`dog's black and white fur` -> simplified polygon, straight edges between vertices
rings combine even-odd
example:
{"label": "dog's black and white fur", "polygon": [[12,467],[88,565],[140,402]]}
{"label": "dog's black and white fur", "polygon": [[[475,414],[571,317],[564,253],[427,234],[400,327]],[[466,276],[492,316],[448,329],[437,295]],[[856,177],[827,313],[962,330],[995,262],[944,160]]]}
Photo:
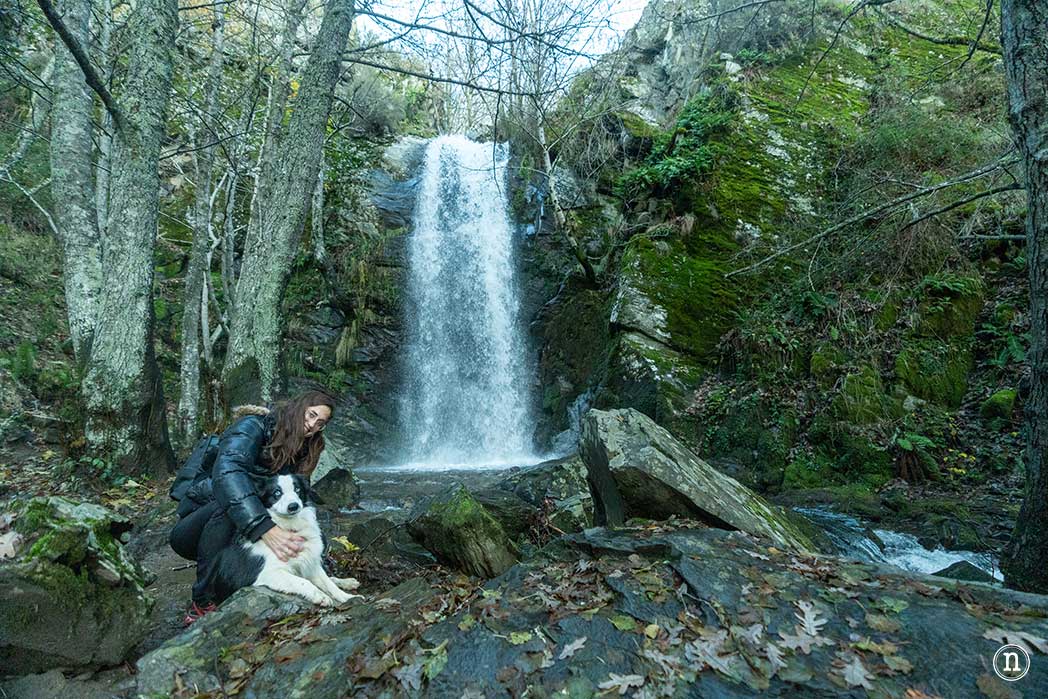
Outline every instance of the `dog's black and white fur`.
{"label": "dog's black and white fur", "polygon": [[318,605],[329,606],[342,603],[354,597],[362,597],[347,593],[359,585],[353,578],[330,578],[324,570],[322,563],[325,543],[317,522],[315,510],[311,503],[309,486],[305,478],[298,474],[275,476],[269,479],[261,496],[270,516],[277,525],[304,538],[304,547],[298,554],[287,561],[281,561],[262,539],[255,542],[234,543],[222,550],[209,567],[210,587],[215,603],[222,602],[240,588],[255,585],[302,597]]}

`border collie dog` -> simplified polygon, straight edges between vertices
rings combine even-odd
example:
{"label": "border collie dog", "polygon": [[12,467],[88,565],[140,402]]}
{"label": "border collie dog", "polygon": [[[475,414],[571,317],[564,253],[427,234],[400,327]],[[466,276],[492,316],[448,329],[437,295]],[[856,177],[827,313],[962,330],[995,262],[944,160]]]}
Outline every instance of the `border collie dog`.
{"label": "border collie dog", "polygon": [[322,560],[325,543],[317,522],[315,510],[311,503],[309,484],[303,476],[297,474],[275,476],[269,479],[260,497],[273,521],[282,528],[297,534],[305,539],[303,550],[287,561],[281,561],[261,539],[255,542],[235,542],[221,551],[214,559],[208,572],[210,590],[216,603],[220,603],[242,587],[263,586],[273,590],[302,597],[315,604],[326,606],[342,603],[354,597],[362,596],[346,593],[360,584],[352,578],[330,578],[323,569]]}

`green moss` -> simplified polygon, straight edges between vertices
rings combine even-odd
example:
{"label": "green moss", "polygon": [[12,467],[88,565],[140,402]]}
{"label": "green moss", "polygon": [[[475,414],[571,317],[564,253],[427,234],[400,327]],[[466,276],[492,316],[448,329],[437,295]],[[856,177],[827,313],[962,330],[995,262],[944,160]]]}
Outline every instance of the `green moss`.
{"label": "green moss", "polygon": [[841,390],[834,398],[831,404],[831,411],[839,419],[858,424],[870,424],[897,414],[899,411],[890,397],[886,395],[878,371],[871,366],[864,366],[857,372],[845,376]]}
{"label": "green moss", "polygon": [[829,388],[835,383],[836,379],[846,362],[846,358],[843,352],[835,346],[828,344],[823,344],[816,347],[812,352],[809,364],[810,375],[814,378],[821,388]]}
{"label": "green moss", "polygon": [[733,324],[739,301],[738,286],[724,277],[728,269],[720,259],[724,242],[711,240],[704,257],[692,256],[684,244],[675,240],[662,247],[648,238],[634,238],[628,245],[623,261],[623,272],[629,283],[644,293],[654,302],[666,311],[666,328],[672,337],[674,347],[701,359],[710,357],[721,336]]}
{"label": "green moss", "polygon": [[615,113],[617,115],[627,133],[636,138],[654,139],[660,132],[657,126],[651,124],[638,115],[627,111]]}
{"label": "green moss", "polygon": [[924,336],[945,339],[971,336],[974,332],[976,318],[983,305],[983,284],[978,276],[967,276],[949,273],[925,277],[921,285],[922,299],[919,306],[920,318],[917,332]]}
{"label": "green moss", "polygon": [[904,346],[898,355],[895,364],[896,375],[912,395],[949,407],[959,407],[967,387],[967,377],[972,365],[972,354],[969,343],[946,343],[936,339],[912,338]]}
{"label": "green moss", "polygon": [[980,412],[983,418],[989,420],[1007,421],[1011,419],[1014,409],[1015,402],[1017,397],[1017,391],[1013,389],[1002,389],[993,394],[980,405]]}

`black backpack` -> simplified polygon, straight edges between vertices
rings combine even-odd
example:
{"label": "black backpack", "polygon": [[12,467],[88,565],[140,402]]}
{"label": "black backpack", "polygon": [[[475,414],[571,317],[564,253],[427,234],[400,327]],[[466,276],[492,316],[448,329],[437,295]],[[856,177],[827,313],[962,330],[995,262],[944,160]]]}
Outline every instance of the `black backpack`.
{"label": "black backpack", "polygon": [[172,500],[181,501],[189,489],[196,483],[209,477],[218,452],[219,436],[215,434],[209,434],[201,438],[196,444],[186,462],[177,473],[169,493]]}

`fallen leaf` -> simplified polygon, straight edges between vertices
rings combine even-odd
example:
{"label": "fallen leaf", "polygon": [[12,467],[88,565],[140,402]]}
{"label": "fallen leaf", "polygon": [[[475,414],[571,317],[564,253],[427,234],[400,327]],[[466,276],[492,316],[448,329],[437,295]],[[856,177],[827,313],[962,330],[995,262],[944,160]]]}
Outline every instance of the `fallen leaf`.
{"label": "fallen leaf", "polygon": [[572,657],[575,653],[583,648],[586,642],[588,637],[584,636],[576,639],[565,646],[562,650],[558,657],[559,660],[563,660]]}
{"label": "fallen leaf", "polygon": [[985,673],[977,678],[976,683],[981,692],[990,699],[1022,699],[1023,694],[991,673]]}
{"label": "fallen leaf", "polygon": [[827,623],[827,620],[818,618],[817,612],[814,607],[814,604],[805,600],[799,600],[794,604],[802,611],[799,614],[795,613],[795,617],[801,622],[801,626],[806,634],[813,637],[817,637],[820,633],[821,628]]}
{"label": "fallen leaf", "polygon": [[633,618],[625,615],[617,615],[611,618],[611,621],[616,628],[621,631],[633,631],[636,627],[636,623]]}
{"label": "fallen leaf", "polygon": [[869,682],[875,678],[866,670],[861,661],[857,656],[852,655],[850,661],[845,664],[841,671],[844,679],[850,688],[860,686],[868,690],[873,689],[873,685]]}
{"label": "fallen leaf", "polygon": [[867,625],[877,631],[888,633],[897,632],[902,626],[896,621],[884,615],[878,614],[870,614],[868,613],[865,618]]}
{"label": "fallen leaf", "polygon": [[598,685],[600,689],[608,690],[613,689],[617,690],[620,695],[625,695],[630,687],[642,687],[646,679],[640,675],[619,675],[615,673],[611,673],[608,680]]}
{"label": "fallen leaf", "polygon": [[470,614],[468,614],[459,622],[458,627],[461,631],[467,631],[475,625],[476,621],[474,617]]}
{"label": "fallen leaf", "polygon": [[899,613],[908,608],[909,604],[907,601],[901,599],[886,597],[877,599],[873,605],[885,612]]}
{"label": "fallen leaf", "polygon": [[905,674],[909,674],[913,668],[912,664],[902,656],[892,655],[885,655],[883,658],[886,665],[893,671]]}
{"label": "fallen leaf", "polygon": [[331,540],[337,542],[342,545],[347,552],[353,552],[359,550],[358,546],[348,540],[347,536],[340,536],[338,537],[332,537]]}
{"label": "fallen leaf", "polygon": [[533,638],[533,634],[529,631],[524,631],[522,632],[511,632],[509,640],[514,645],[520,645],[529,641]]}
{"label": "fallen leaf", "polygon": [[655,639],[658,635],[660,628],[657,624],[653,623],[646,626],[644,630],[644,634],[651,639]]}
{"label": "fallen leaf", "polygon": [[1048,641],[1023,631],[1013,631],[995,627],[984,632],[983,637],[989,640],[997,641],[1002,644],[1014,644],[1024,648],[1028,652],[1032,651],[1030,645],[1042,654],[1048,654]]}

